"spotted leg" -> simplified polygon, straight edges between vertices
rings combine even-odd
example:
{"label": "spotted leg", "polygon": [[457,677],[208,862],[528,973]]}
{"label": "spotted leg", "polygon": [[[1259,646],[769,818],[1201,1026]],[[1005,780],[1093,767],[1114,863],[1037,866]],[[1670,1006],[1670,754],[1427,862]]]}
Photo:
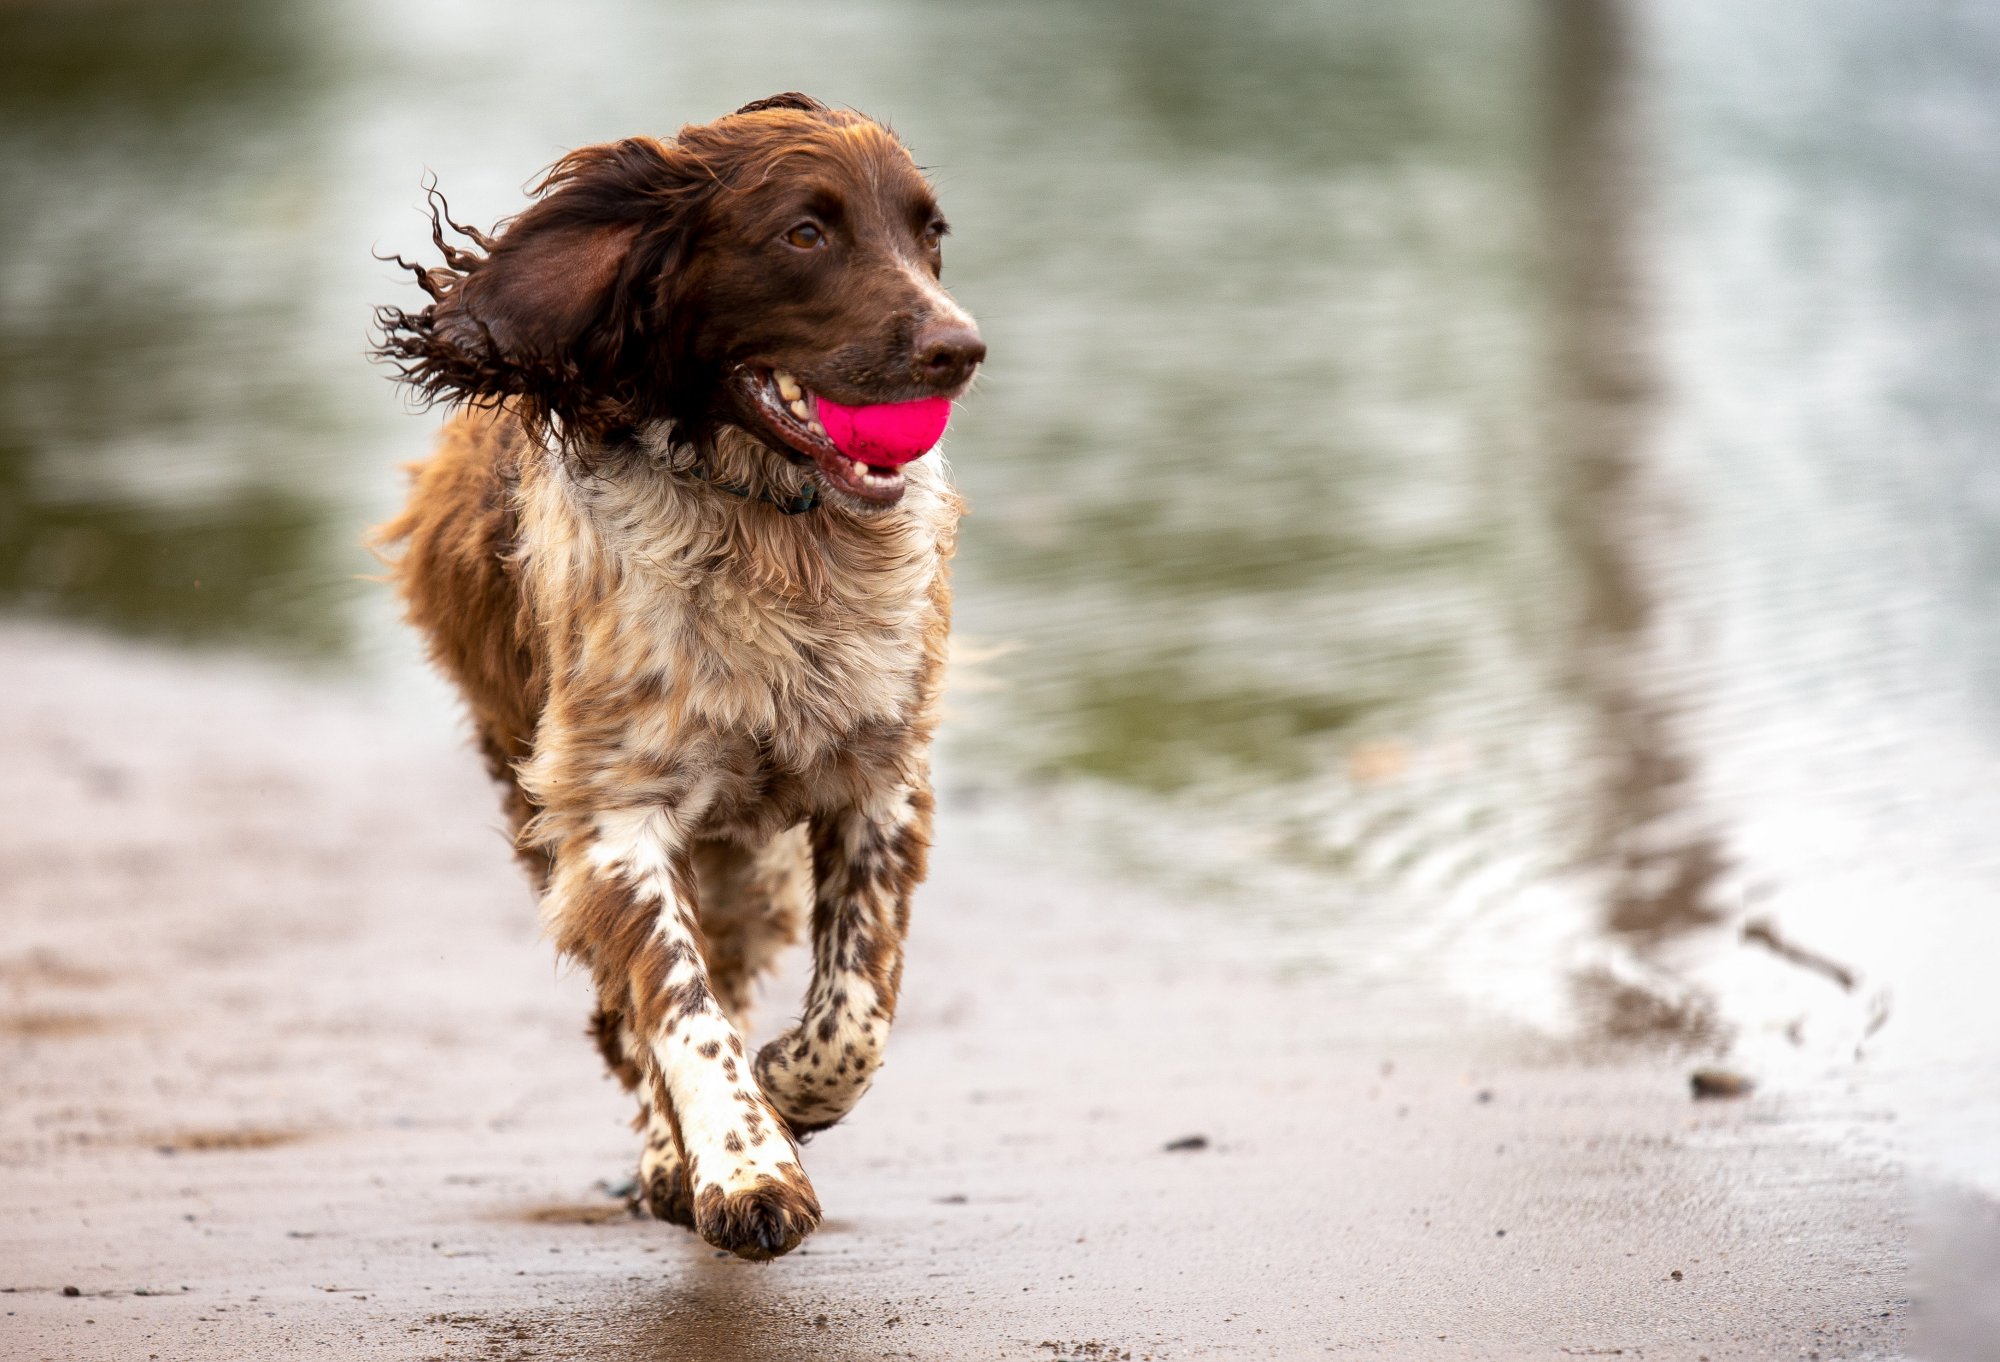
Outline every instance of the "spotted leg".
{"label": "spotted leg", "polygon": [[648,1106],[648,1152],[642,1167],[650,1203],[654,1183],[660,1184],[666,1218],[680,1218],[670,1148],[677,1149],[692,1226],[710,1243],[746,1258],[763,1259],[787,1252],[816,1226],[821,1212],[784,1122],[763,1097],[746,1061],[742,1041],[711,986],[688,884],[693,878],[683,827],[699,812],[685,803],[633,806],[570,821],[576,830],[559,844],[543,911],[561,948],[590,964],[603,1012],[620,1017],[620,1051],[638,1070]]}
{"label": "spotted leg", "polygon": [[693,1191],[686,1162],[681,1154],[671,1120],[649,1101],[642,1108],[641,1119],[645,1142],[642,1148],[637,1173],[640,1202],[653,1217],[699,1232],[694,1212]]}
{"label": "spotted leg", "polygon": [[692,849],[698,883],[699,919],[712,988],[739,1034],[747,1035],[749,1015],[759,977],[769,970],[782,950],[796,940],[812,901],[812,851],[803,822],[753,847],[730,842],[697,842]]}
{"label": "spotted leg", "polygon": [[837,1122],[853,1108],[881,1064],[897,1001],[912,892],[923,877],[930,836],[932,797],[927,786],[906,785],[883,792],[865,804],[823,814],[812,821],[815,898],[812,921],[813,977],[799,1024],[760,1050],[755,1068],[766,1092],[797,1133],[809,1133]]}
{"label": "spotted leg", "polygon": [[619,1013],[600,1008],[591,1018],[590,1033],[600,1049],[609,1071],[640,1100],[640,1109],[633,1126],[645,1136],[635,1181],[633,1200],[656,1218],[694,1229],[692,1202],[685,1169],[671,1125],[664,1115],[654,1110],[649,1081],[634,1057],[640,1050]]}
{"label": "spotted leg", "polygon": [[[810,847],[803,823],[778,835],[764,846],[751,851],[734,843],[699,842],[692,849],[698,884],[699,918],[713,992],[740,1036],[746,1034],[756,980],[796,937],[811,898]],[[668,1118],[643,1101],[641,1119],[645,1140],[638,1171],[638,1184],[645,1209],[657,1218],[694,1229],[692,1189]]]}

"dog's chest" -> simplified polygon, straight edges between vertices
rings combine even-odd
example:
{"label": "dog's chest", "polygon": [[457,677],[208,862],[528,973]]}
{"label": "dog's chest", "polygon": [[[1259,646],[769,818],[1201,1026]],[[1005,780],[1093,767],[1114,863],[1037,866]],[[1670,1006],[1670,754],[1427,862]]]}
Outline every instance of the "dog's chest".
{"label": "dog's chest", "polygon": [[531,576],[551,645],[569,657],[553,659],[556,674],[600,699],[589,708],[624,731],[618,744],[628,756],[673,758],[693,743],[751,750],[771,773],[804,773],[837,757],[858,739],[917,719],[928,649],[942,640],[939,576],[943,569],[939,516],[912,515],[861,530],[837,525],[773,545],[746,533],[746,522],[685,501],[614,487],[583,491],[573,486],[530,489],[523,510],[542,532]]}
{"label": "dog's chest", "polygon": [[625,611],[625,628],[652,630],[657,644],[649,650],[649,689],[661,707],[711,733],[758,745],[778,769],[801,770],[857,732],[904,721],[916,703],[926,625],[932,612],[926,593],[882,598],[855,592],[802,602],[723,569],[681,582],[639,583]]}

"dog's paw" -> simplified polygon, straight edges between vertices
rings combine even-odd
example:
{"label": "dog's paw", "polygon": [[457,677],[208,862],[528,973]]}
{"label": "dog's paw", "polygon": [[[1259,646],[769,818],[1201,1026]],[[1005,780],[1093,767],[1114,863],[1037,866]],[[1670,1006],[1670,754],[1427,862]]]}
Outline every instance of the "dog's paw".
{"label": "dog's paw", "polygon": [[641,1155],[638,1171],[638,1195],[646,1210],[655,1218],[690,1229],[695,1229],[694,1201],[686,1166],[670,1141],[664,1144],[650,1143]]}
{"label": "dog's paw", "polygon": [[852,1109],[867,1085],[867,1079],[845,1060],[832,1065],[815,1052],[809,1041],[793,1032],[768,1042],[758,1053],[753,1070],[768,1102],[785,1122],[794,1138],[802,1140],[837,1123]]}
{"label": "dog's paw", "polygon": [[797,1163],[779,1163],[774,1174],[765,1174],[748,1186],[731,1191],[718,1184],[705,1185],[693,1198],[695,1230],[711,1245],[749,1260],[764,1261],[781,1255],[796,1247],[819,1223],[822,1211],[809,1181]]}

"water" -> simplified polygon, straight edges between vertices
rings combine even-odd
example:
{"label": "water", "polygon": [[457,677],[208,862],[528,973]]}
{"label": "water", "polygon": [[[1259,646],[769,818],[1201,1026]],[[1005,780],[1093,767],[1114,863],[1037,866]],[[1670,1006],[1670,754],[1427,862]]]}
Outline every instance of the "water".
{"label": "water", "polygon": [[[2000,472],[1992,362],[2000,319],[2000,21],[1949,3],[1345,4],[648,5],[319,3],[5,7],[0,21],[0,595],[14,608],[204,645],[248,646],[422,690],[359,541],[430,430],[362,360],[369,307],[408,291],[369,251],[420,244],[419,177],[434,169],[463,219],[516,211],[523,181],[567,146],[697,120],[789,87],[887,116],[934,171],[955,226],[946,277],[983,321],[994,359],[948,446],[973,507],[959,568],[962,665],[942,771],[956,808],[1002,808],[1001,830],[1146,878],[1187,902],[1280,924],[1289,966],[1342,981],[1423,975],[1560,1035],[1728,1052],[1768,1074],[1888,1074],[1930,1093],[2000,1078],[1980,961],[1994,959]],[[1860,972],[1851,991],[1737,939],[1750,916]],[[1974,1112],[1939,1134],[1940,1157],[1981,1178],[2000,1134]]]}

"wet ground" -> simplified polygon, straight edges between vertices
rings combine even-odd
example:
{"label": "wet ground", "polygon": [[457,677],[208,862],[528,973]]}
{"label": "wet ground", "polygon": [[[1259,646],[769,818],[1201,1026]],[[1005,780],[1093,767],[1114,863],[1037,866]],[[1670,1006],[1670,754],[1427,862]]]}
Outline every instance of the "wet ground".
{"label": "wet ground", "polygon": [[[557,17],[531,4],[0,3],[0,491],[0,654],[18,796],[0,869],[0,998],[23,1099],[4,1106],[10,1264],[21,1289],[198,1289],[118,1300],[120,1328],[213,1329],[217,1356],[366,1335],[387,1349],[648,1347],[666,1308],[745,1327],[736,1291],[847,1322],[840,1347],[1210,1348],[1319,1346],[1503,1356],[1528,1348],[1894,1353],[1905,1296],[1934,1300],[1923,1356],[1990,1357],[2000,1175],[2000,916],[2000,461],[1992,370],[2000,305],[2000,27],[1985,7],[1899,0],[1339,4],[592,4]],[[358,547],[431,431],[361,359],[369,308],[408,287],[369,251],[415,248],[426,168],[475,223],[517,210],[522,180],[570,145],[694,120],[789,87],[888,116],[933,169],[954,224],[947,278],[982,319],[994,358],[945,445],[973,507],[957,568],[960,645],[940,763],[947,844],[925,904],[897,1065],[856,1122],[813,1148],[840,1225],[782,1270],[713,1264],[647,1225],[563,1222],[626,1158],[615,1099],[577,1051],[574,993],[554,982],[451,718]],[[1749,1101],[1691,1106],[1687,1075],[1702,1065],[1755,1078]],[[68,1330],[77,1299],[33,1297],[15,1318]],[[1907,1199],[1919,1263],[1902,1281]]]}
{"label": "wet ground", "polygon": [[1827,1125],[1889,1118],[1847,1083],[1697,1103],[1683,1062],[1651,1053],[1584,1053],[1474,1014],[1425,984],[1338,987],[1293,969],[1268,929],[1196,916],[1141,891],[1046,875],[997,849],[988,819],[947,809],[935,880],[923,897],[890,1064],[857,1115],[806,1149],[829,1221],[798,1253],[765,1267],[718,1257],[678,1228],[630,1218],[608,1192],[634,1154],[624,1104],[583,1038],[584,990],[552,969],[471,755],[350,695],[261,670],[18,628],[0,634],[5,749],[22,798],[0,833],[0,1177],[0,1354],[12,1359],[350,1357],[593,1359],[1403,1357],[1875,1358],[1901,1355],[1908,1293],[1904,1177],[1883,1157],[1824,1139]]}

